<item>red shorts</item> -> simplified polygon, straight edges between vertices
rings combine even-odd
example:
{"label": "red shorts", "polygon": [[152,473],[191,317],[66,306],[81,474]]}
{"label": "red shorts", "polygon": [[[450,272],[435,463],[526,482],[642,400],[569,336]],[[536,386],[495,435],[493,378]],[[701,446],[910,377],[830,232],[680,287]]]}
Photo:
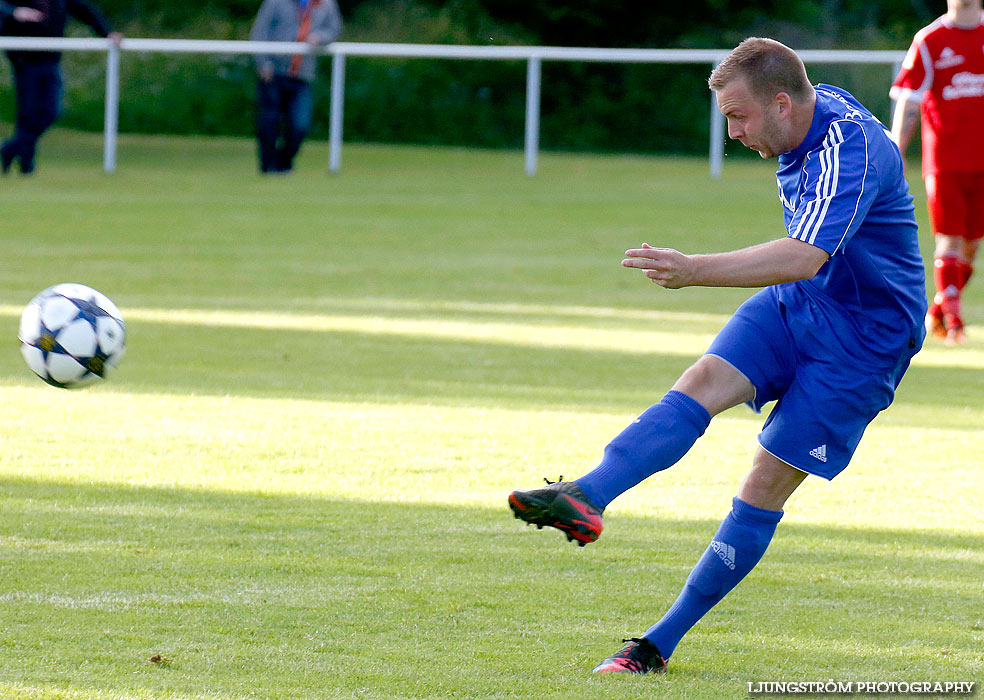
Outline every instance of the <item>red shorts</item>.
{"label": "red shorts", "polygon": [[984,238],[984,172],[958,173],[942,172],[925,176],[928,209],[934,234],[941,234],[973,240]]}

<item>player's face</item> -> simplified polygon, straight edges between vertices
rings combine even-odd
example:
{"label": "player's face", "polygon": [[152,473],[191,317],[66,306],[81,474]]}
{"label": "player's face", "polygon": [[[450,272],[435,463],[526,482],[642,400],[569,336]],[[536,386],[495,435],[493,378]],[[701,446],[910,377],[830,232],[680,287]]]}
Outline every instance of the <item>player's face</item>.
{"label": "player's face", "polygon": [[738,140],[747,147],[758,152],[762,158],[773,158],[789,149],[785,147],[785,135],[778,117],[776,103],[764,104],[750,92],[745,79],[737,78],[728,83],[723,89],[717,92],[717,103],[720,111],[727,118],[729,138]]}

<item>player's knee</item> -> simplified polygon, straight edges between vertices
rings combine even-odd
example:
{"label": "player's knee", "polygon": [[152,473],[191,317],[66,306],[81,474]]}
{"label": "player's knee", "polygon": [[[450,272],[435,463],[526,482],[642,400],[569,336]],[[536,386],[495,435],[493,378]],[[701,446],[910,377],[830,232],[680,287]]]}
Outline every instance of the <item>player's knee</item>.
{"label": "player's knee", "polygon": [[714,370],[707,364],[706,356],[701,358],[687,369],[674,384],[673,389],[685,394],[697,401],[702,403],[701,398],[709,392],[714,382]]}
{"label": "player's knee", "polygon": [[753,399],[755,395],[755,390],[750,381],[724,360],[712,355],[704,355],[683,373],[673,388],[685,394],[699,403],[713,416],[728,408]]}
{"label": "player's knee", "polygon": [[943,234],[937,234],[935,237],[935,246],[934,257],[955,256],[963,256],[965,239],[959,236],[954,236]]}

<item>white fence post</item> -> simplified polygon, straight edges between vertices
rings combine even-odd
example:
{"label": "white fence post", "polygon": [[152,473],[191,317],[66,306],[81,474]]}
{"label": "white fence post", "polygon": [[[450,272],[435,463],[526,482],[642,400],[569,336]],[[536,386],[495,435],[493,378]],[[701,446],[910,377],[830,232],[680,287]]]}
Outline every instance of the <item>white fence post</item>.
{"label": "white fence post", "polygon": [[709,147],[710,175],[713,179],[718,179],[722,176],[724,143],[725,137],[725,118],[719,111],[717,102],[716,91],[711,90],[710,103],[710,143]]}
{"label": "white fence post", "polygon": [[526,100],[525,142],[525,169],[526,175],[531,176],[535,175],[537,168],[539,140],[541,78],[541,58],[537,56],[531,56],[528,61]]}
{"label": "white fence post", "polygon": [[[902,68],[903,60],[905,59],[897,59],[892,66],[892,74],[890,80],[893,82],[900,72]],[[890,102],[889,127],[891,130],[895,117],[895,110],[897,106],[897,99],[891,99]]]}
{"label": "white fence post", "polygon": [[104,172],[108,174],[114,173],[116,168],[116,152],[118,125],[119,91],[120,81],[120,47],[110,40],[107,55],[106,86],[104,124]]}
{"label": "white fence post", "polygon": [[339,172],[341,165],[341,157],[344,108],[345,74],[346,67],[345,54],[337,51],[333,56],[332,62],[329,133],[329,168],[331,172]]}

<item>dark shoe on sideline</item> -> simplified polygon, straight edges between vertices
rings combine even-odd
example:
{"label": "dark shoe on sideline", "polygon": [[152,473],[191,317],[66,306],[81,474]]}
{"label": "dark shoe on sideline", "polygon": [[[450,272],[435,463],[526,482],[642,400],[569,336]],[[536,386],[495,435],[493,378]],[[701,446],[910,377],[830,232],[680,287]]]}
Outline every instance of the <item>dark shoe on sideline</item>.
{"label": "dark shoe on sideline", "polygon": [[597,540],[602,530],[602,511],[593,505],[578,485],[574,482],[551,482],[545,479],[547,486],[537,489],[513,491],[508,498],[509,506],[514,513],[515,517],[541,528],[545,525],[557,528],[566,534],[568,541],[576,541],[580,547]]}
{"label": "dark shoe on sideline", "polygon": [[666,672],[667,662],[662,657],[657,647],[647,639],[632,638],[624,641],[628,642],[622,649],[604,660],[593,669],[593,673],[633,673],[637,674],[654,673],[662,673]]}
{"label": "dark shoe on sideline", "polygon": [[16,156],[17,155],[11,151],[13,150],[3,147],[5,148],[0,148],[0,170],[4,175],[8,174],[11,166]]}

